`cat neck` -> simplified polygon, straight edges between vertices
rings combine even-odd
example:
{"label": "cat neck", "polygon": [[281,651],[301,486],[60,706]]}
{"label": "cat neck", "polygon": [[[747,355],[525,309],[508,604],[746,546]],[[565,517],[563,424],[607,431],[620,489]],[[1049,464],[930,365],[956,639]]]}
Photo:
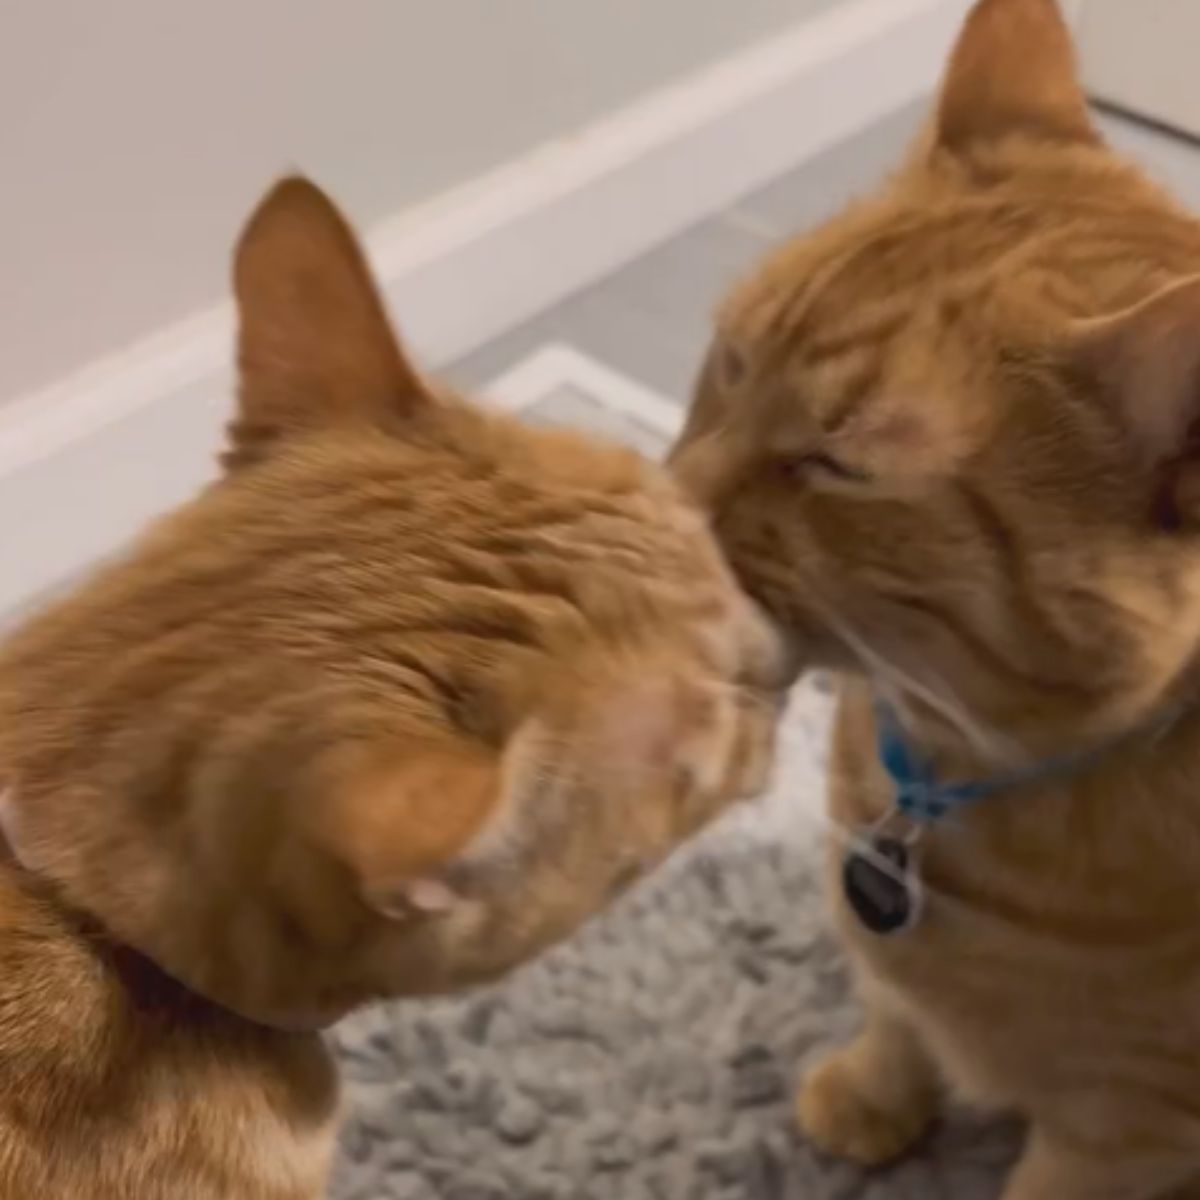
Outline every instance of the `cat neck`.
{"label": "cat neck", "polygon": [[185,1020],[196,1029],[223,1030],[244,1039],[250,1037],[296,1041],[306,1036],[316,1041],[316,1035],[294,1034],[260,1025],[204,997],[170,975],[143,953],[113,938],[96,918],[65,902],[54,885],[39,872],[24,863],[12,836],[11,809],[0,803],[0,872],[17,890],[28,907],[44,916],[39,929],[56,931],[58,936],[86,949],[106,977],[123,994],[128,1011],[144,1019],[151,1016],[176,1023]]}
{"label": "cat neck", "polygon": [[1012,761],[998,763],[969,744],[928,737],[923,740],[921,723],[907,719],[889,702],[876,696],[873,701],[877,756],[890,780],[897,810],[916,824],[931,824],[984,802],[1036,788],[1063,785],[1143,754],[1163,744],[1196,710],[1194,705],[1181,702],[1167,704],[1140,723],[1110,735],[1077,742],[1057,752],[1023,753]]}

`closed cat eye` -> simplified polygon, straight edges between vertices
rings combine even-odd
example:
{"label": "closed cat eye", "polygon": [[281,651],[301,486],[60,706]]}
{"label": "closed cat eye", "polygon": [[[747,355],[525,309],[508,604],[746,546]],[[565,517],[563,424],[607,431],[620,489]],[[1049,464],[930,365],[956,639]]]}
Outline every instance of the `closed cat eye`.
{"label": "closed cat eye", "polygon": [[779,462],[779,471],[788,479],[804,481],[811,479],[814,474],[821,474],[838,481],[849,483],[867,483],[871,481],[871,476],[862,470],[854,468],[825,453],[812,453],[783,458]]}

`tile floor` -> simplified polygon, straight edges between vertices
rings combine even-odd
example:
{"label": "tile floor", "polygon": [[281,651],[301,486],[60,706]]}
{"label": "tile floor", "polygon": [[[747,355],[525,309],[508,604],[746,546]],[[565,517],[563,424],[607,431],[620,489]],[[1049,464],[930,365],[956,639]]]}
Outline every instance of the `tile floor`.
{"label": "tile floor", "polygon": [[[482,386],[546,343],[565,342],[682,404],[687,395],[707,334],[711,311],[725,290],[772,244],[825,218],[854,196],[869,190],[900,159],[927,108],[924,102],[900,112],[806,164],[724,212],[680,234],[643,257],[505,335],[451,367],[449,377],[467,389]],[[1200,209],[1200,146],[1121,118],[1104,115],[1100,120],[1115,145],[1138,159],[1196,209]]]}

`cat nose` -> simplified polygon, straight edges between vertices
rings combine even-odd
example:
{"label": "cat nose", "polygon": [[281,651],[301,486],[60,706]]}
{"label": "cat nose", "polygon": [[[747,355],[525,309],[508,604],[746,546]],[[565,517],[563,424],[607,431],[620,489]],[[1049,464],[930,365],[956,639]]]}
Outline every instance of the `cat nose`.
{"label": "cat nose", "polygon": [[761,694],[777,696],[787,691],[795,682],[802,669],[798,649],[781,626],[764,607],[751,597],[744,595],[739,598],[738,626],[740,634],[740,667],[736,681]]}
{"label": "cat nose", "polygon": [[674,446],[667,459],[668,468],[687,493],[702,509],[711,510],[716,507],[724,491],[725,468],[716,439],[706,435],[691,438],[686,435]]}

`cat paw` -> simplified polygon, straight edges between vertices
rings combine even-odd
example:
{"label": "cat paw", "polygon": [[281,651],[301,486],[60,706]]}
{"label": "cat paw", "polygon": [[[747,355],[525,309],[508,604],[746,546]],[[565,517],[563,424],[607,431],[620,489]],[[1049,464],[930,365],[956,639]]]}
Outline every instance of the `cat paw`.
{"label": "cat paw", "polygon": [[932,1116],[928,1105],[916,1100],[907,1107],[888,1106],[873,1098],[853,1070],[852,1060],[845,1053],[837,1053],[817,1064],[804,1078],[798,1093],[796,1107],[798,1123],[803,1135],[820,1150],[867,1167],[878,1167],[899,1158],[919,1140],[929,1126]]}

